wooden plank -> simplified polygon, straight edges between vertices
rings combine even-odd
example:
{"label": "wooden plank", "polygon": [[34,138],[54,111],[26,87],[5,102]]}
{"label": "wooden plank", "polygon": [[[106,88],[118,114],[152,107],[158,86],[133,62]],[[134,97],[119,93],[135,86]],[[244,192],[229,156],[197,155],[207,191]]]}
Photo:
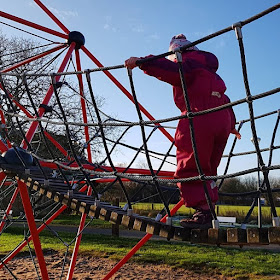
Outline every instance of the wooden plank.
{"label": "wooden plank", "polygon": [[271,227],[268,229],[268,233],[269,243],[274,244],[280,244],[280,227]]}
{"label": "wooden plank", "polygon": [[133,228],[134,230],[143,231],[145,232],[146,230],[147,225],[147,221],[141,217],[141,219],[139,215],[139,217],[135,217],[134,224],[133,223]]}
{"label": "wooden plank", "polygon": [[174,227],[174,238],[175,240],[186,241],[190,241],[191,239],[191,229],[187,228],[179,227]]}
{"label": "wooden plank", "polygon": [[95,218],[99,218],[101,208],[95,205],[91,205],[89,211],[88,215],[91,217]]}
{"label": "wooden plank", "polygon": [[161,227],[161,223],[154,221],[150,221],[152,222],[148,222],[146,230],[147,233],[154,235],[159,235]]}
{"label": "wooden plank", "polygon": [[211,244],[223,244],[227,243],[227,231],[224,229],[215,229],[211,228],[209,229],[208,230],[208,242]]}
{"label": "wooden plank", "polygon": [[173,226],[167,225],[163,223],[161,226],[160,233],[159,231],[159,236],[166,238],[169,240],[174,238],[174,236],[175,228]]}
{"label": "wooden plank", "polygon": [[109,221],[111,216],[112,211],[110,209],[104,208],[102,207],[100,210],[99,218],[102,220]]}
{"label": "wooden plank", "polygon": [[118,212],[116,210],[112,212],[110,218],[110,222],[114,222],[113,223],[118,225],[121,224],[122,219],[123,215],[122,213]]}
{"label": "wooden plank", "polygon": [[122,225],[128,228],[128,229],[132,229],[133,227],[134,222],[135,220],[134,216],[123,215],[122,219],[121,224]]}
{"label": "wooden plank", "polygon": [[230,243],[246,244],[247,242],[247,234],[246,230],[238,228],[228,228],[227,231],[227,242]]}
{"label": "wooden plank", "polygon": [[208,241],[208,231],[207,229],[203,230],[199,229],[192,229],[191,232],[191,243],[207,243]]}

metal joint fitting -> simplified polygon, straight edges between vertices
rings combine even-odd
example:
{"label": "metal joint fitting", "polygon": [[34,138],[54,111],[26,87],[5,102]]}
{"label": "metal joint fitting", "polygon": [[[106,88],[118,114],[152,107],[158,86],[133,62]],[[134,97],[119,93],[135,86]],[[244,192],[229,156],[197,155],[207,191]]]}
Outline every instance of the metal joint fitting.
{"label": "metal joint fitting", "polygon": [[190,119],[194,118],[194,116],[193,112],[187,112],[187,114],[186,114],[188,119]]}
{"label": "metal joint fitting", "polygon": [[132,77],[132,69],[131,68],[127,68],[128,75]]}
{"label": "metal joint fitting", "polygon": [[201,174],[203,175],[199,175],[199,179],[202,181],[205,181],[205,174]]}
{"label": "metal joint fitting", "polygon": [[179,48],[176,48],[174,51],[176,56],[177,62],[182,63],[182,55]]}
{"label": "metal joint fitting", "polygon": [[252,103],[253,99],[252,101],[252,96],[250,95],[246,97],[246,102],[248,103]]}
{"label": "metal joint fitting", "polygon": [[242,27],[242,23],[240,22],[236,22],[238,23],[234,23],[232,26],[232,29],[236,31],[235,32],[237,39],[242,39],[243,37],[241,29]]}

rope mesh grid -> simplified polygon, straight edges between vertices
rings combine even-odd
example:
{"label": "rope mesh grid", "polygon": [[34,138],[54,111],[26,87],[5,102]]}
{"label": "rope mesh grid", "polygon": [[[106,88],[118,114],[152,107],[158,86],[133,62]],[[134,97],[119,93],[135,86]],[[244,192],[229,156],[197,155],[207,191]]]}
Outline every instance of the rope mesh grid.
{"label": "rope mesh grid", "polygon": [[[90,214],[93,208],[99,209],[99,202],[103,203],[101,209],[110,209],[111,205],[106,202],[117,188],[126,204],[123,209],[111,210],[116,212],[129,209],[135,204],[157,198],[164,207],[159,213],[171,216],[170,204],[179,194],[176,183],[200,180],[204,183],[205,194],[214,219],[218,219],[212,206],[206,186],[208,180],[219,180],[219,189],[222,189],[225,179],[234,178],[246,175],[257,174],[262,177],[255,191],[236,193],[219,192],[221,197],[251,197],[251,205],[241,224],[246,225],[259,198],[267,195],[273,217],[277,218],[275,198],[280,189],[271,187],[269,172],[280,169],[278,162],[273,160],[280,144],[276,142],[279,123],[279,110],[275,110],[258,115],[254,114],[254,102],[279,94],[280,88],[252,95],[248,80],[244,44],[241,31],[242,27],[279,8],[280,3],[258,15],[193,42],[192,45],[197,45],[227,32],[235,31],[237,35],[246,96],[229,104],[199,112],[191,112],[188,99],[188,92],[180,62],[179,69],[188,115],[159,119],[145,119],[141,106],[138,102],[137,92],[132,75],[132,71],[128,71],[127,83],[131,86],[131,99],[134,104],[137,120],[120,120],[103,111],[99,98],[94,89],[100,73],[113,70],[124,71],[124,65],[119,65],[83,70],[76,68],[72,56],[61,72],[51,73],[45,71],[66,51],[70,52],[68,45],[39,37],[52,43],[36,47],[38,48],[58,43],[65,47],[58,54],[53,56],[35,72],[19,73],[15,71],[0,74],[1,90],[1,103],[0,112],[2,125],[0,131],[0,139],[3,145],[13,150],[22,163],[22,167],[16,168],[5,162],[1,163],[2,170],[8,175],[0,184],[0,201],[1,219],[0,236],[15,223],[21,223],[25,239],[16,247],[28,246],[31,258],[39,279],[39,272],[30,247],[30,232],[26,230],[27,217],[21,212],[17,218],[10,218],[7,211],[8,200],[17,192],[17,180],[23,180],[30,188],[30,196],[35,218],[42,228],[46,228],[65,245],[65,252],[60,279],[64,277],[70,247],[93,221],[97,214]],[[223,175],[205,176],[201,167],[196,147],[195,134],[192,123],[193,118],[218,111],[230,107],[236,108],[247,104],[249,118],[238,121],[238,132],[250,131],[255,150],[236,152],[237,140],[233,139],[227,146],[228,154],[223,156],[225,164]],[[197,166],[198,176],[188,178],[174,179],[173,174],[175,167],[175,151],[174,142],[170,142],[165,150],[158,147],[154,149],[154,143],[159,135],[163,138],[162,129],[174,135],[175,122],[183,118],[189,118],[192,144]],[[68,207],[78,211],[84,205],[83,212],[89,215],[90,219],[72,241],[66,243],[48,223],[59,212]],[[266,118],[273,118],[277,115],[271,138],[269,147],[259,148],[257,122]],[[233,159],[252,155],[257,158],[255,167],[228,173]],[[41,90],[50,93],[46,103],[37,97],[33,87],[43,82],[48,86]],[[26,165],[18,149],[24,145],[28,155],[32,156],[34,163],[30,166]],[[8,262],[13,251],[0,260],[0,266],[7,270],[13,278],[17,279],[10,268]],[[170,52],[139,61],[139,65],[147,61],[167,56],[174,53]],[[30,128],[34,123],[38,127],[31,138],[28,133]],[[89,186],[93,192],[90,196],[85,194]],[[128,163],[119,162],[128,154]],[[138,186],[133,191],[127,181]],[[175,54],[179,56],[186,49],[182,48]],[[16,80],[17,84],[11,87],[10,80]],[[143,162],[144,167],[136,167]],[[80,106],[83,101],[86,107]],[[90,160],[89,151],[93,154]],[[24,63],[23,59],[16,63]],[[155,219],[147,218],[147,222]]]}

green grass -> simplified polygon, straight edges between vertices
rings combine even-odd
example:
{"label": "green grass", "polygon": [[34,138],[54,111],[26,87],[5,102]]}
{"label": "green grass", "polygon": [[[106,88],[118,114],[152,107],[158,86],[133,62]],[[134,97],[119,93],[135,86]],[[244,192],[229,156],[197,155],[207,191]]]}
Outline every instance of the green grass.
{"label": "green grass", "polygon": [[[278,264],[280,261],[280,253],[272,253],[265,250],[251,250],[228,248],[220,248],[213,246],[204,246],[192,245],[185,243],[162,241],[149,241],[146,245],[139,250],[131,260],[135,262],[160,264],[164,263],[174,267],[179,267],[189,269],[198,272],[213,275],[217,273],[226,276],[233,276],[237,279],[253,279],[257,275],[262,275],[264,279],[272,279],[272,276],[280,275],[280,268]],[[84,234],[80,248],[80,254],[90,255],[119,260],[129,252],[129,250],[139,241],[134,239],[118,238],[109,236]],[[14,248],[23,238],[21,228],[9,228],[9,230],[1,235],[1,254],[5,254]],[[48,251],[54,249],[61,253],[65,253],[66,249],[65,245],[57,238],[53,237],[48,231],[44,231],[40,235],[43,250]],[[64,232],[59,234],[62,239],[67,243],[74,239],[74,234]],[[237,278],[242,276],[244,278]]]}

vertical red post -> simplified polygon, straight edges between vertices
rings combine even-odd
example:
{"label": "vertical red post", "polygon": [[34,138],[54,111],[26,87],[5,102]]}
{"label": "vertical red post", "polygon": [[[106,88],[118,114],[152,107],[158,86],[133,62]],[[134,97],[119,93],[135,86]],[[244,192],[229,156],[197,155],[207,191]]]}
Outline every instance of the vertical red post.
{"label": "vertical red post", "polygon": [[[80,94],[81,98],[81,109],[82,107],[83,120],[86,125],[87,122],[87,115],[86,106],[84,98],[84,93],[82,76],[81,74],[77,74],[78,79],[79,83]],[[85,138],[87,145],[87,151],[88,161],[91,162],[92,162],[91,148],[89,141],[90,137],[89,136],[89,127],[87,126],[84,127],[85,133]],[[79,50],[75,50],[76,59],[77,71],[81,71],[81,66]]]}
{"label": "vertical red post", "polygon": [[[129,259],[152,237],[152,234],[146,234],[131,250],[113,269],[101,280],[107,280],[111,278]],[[181,208],[184,203],[183,199],[182,201],[181,199],[171,210],[170,212],[172,216]],[[159,221],[164,222],[165,222],[167,217],[167,215],[166,215]]]}
{"label": "vertical red post", "polygon": [[36,255],[37,257],[41,274],[43,280],[49,280],[48,274],[44,257],[42,250],[40,241],[36,225],[33,214],[32,206],[31,205],[27,187],[26,184],[19,180],[18,181],[18,186],[20,193],[23,205],[27,220],[30,232],[32,237]]}
{"label": "vertical red post", "polygon": [[[83,213],[81,217],[81,219],[77,234],[78,235],[76,240],[72,256],[71,261],[69,268],[68,273],[66,280],[72,280],[76,263],[78,252],[82,237],[82,233],[81,233],[84,228],[85,223],[87,214]],[[90,196],[92,192],[92,188],[90,187],[89,186],[87,193],[88,196]]]}

